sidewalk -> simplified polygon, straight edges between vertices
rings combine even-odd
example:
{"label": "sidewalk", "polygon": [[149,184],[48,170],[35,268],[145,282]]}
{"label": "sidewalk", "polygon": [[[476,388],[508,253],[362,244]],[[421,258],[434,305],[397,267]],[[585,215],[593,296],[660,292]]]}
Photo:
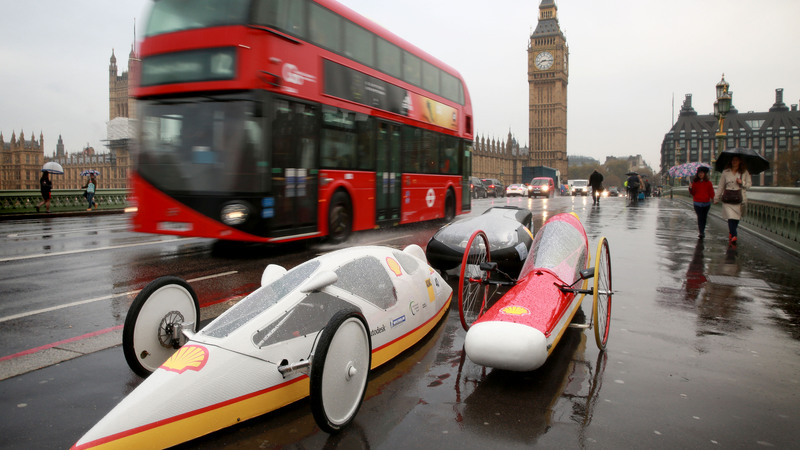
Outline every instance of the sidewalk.
{"label": "sidewalk", "polygon": [[23,213],[12,213],[4,214],[0,213],[0,221],[7,220],[16,220],[43,219],[57,217],[73,217],[95,215],[100,215],[121,214],[126,211],[123,209],[118,209],[100,209],[89,211],[84,210],[62,211],[56,211],[48,213],[43,210],[39,212]]}

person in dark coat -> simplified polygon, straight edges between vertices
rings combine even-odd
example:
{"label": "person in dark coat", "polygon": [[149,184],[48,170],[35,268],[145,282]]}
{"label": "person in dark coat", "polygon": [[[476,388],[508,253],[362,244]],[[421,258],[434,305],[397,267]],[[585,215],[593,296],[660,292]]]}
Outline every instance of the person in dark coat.
{"label": "person in dark coat", "polygon": [[46,206],[46,212],[49,213],[51,204],[51,193],[53,184],[49,177],[49,172],[42,172],[42,175],[40,179],[40,190],[42,197],[42,201],[34,207],[38,213],[42,205]]}
{"label": "person in dark coat", "polygon": [[603,190],[602,184],[604,177],[595,169],[589,178],[589,183],[592,188],[592,192],[593,204],[599,204],[600,196]]}

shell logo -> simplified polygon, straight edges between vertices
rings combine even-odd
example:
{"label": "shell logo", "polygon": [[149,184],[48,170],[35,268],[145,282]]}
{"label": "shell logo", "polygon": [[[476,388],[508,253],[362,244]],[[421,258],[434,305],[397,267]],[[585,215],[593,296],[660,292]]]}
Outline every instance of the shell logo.
{"label": "shell logo", "polygon": [[181,374],[187,370],[199,371],[204,367],[208,360],[209,352],[205,347],[196,345],[188,345],[182,347],[169,358],[160,368]]}
{"label": "shell logo", "polygon": [[392,272],[397,276],[402,276],[402,270],[398,262],[397,261],[390,257],[386,257],[386,261],[387,265]]}
{"label": "shell logo", "polygon": [[508,306],[501,309],[500,312],[504,314],[511,315],[521,316],[530,314],[530,312],[527,308],[519,306]]}

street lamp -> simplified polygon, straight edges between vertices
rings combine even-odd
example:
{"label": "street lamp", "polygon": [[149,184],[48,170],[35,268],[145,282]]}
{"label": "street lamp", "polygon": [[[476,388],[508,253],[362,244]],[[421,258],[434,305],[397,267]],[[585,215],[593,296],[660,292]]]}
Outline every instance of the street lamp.
{"label": "street lamp", "polygon": [[732,103],[732,92],[729,91],[729,83],[725,82],[724,73],[720,82],[716,86],[716,100],[714,103],[714,116],[719,120],[719,128],[716,134],[717,145],[716,146],[716,152],[712,151],[711,158],[711,164],[714,165],[716,160],[716,154],[724,150],[725,144],[726,134],[724,126],[724,121],[725,117],[730,111]]}

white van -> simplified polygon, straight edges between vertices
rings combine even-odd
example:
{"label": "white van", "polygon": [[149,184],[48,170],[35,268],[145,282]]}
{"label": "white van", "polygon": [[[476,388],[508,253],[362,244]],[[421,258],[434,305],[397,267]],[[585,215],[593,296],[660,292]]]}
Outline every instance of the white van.
{"label": "white van", "polygon": [[571,180],[571,192],[572,196],[580,195],[587,196],[589,192],[589,181],[586,179]]}

